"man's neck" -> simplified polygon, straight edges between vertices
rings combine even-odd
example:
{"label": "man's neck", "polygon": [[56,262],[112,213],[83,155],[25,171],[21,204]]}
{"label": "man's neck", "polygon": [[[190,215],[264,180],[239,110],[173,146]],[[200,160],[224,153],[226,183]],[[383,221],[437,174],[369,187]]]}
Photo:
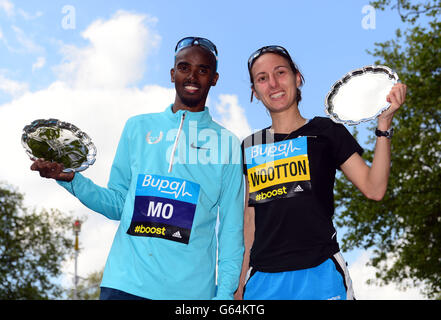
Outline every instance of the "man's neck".
{"label": "man's neck", "polygon": [[175,113],[179,110],[186,110],[192,112],[199,112],[204,111],[205,107],[205,101],[204,101],[199,104],[195,106],[191,106],[191,107],[186,105],[177,99],[176,99],[173,105],[172,109],[173,113]]}

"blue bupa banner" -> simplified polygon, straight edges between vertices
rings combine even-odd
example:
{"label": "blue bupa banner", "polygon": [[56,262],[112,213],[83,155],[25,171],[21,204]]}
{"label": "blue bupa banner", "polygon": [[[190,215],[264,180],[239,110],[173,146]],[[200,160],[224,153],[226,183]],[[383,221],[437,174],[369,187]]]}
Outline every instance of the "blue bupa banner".
{"label": "blue bupa banner", "polygon": [[182,179],[151,174],[140,174],[138,177],[135,198],[134,210],[131,224],[127,233],[134,236],[155,237],[188,244],[190,236],[200,189],[200,185],[190,181]]}

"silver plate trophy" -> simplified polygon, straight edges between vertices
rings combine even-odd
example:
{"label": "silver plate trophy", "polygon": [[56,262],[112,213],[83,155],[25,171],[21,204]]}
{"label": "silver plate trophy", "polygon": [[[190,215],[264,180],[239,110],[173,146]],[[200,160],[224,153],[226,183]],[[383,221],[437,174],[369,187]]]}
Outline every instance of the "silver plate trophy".
{"label": "silver plate trophy", "polygon": [[357,69],[348,73],[334,84],[325,99],[325,112],[335,122],[351,125],[355,125],[367,121],[373,120],[390,107],[390,103],[387,102],[386,98],[392,88],[398,81],[398,75],[388,67],[379,65],[372,65]]}
{"label": "silver plate trophy", "polygon": [[47,120],[39,119],[24,127],[21,142],[31,160],[36,160],[42,158],[46,160],[64,164],[64,172],[78,172],[83,171],[95,162],[96,152],[96,148],[87,134],[83,132],[75,126],[69,123],[60,121],[56,119],[49,119]]}

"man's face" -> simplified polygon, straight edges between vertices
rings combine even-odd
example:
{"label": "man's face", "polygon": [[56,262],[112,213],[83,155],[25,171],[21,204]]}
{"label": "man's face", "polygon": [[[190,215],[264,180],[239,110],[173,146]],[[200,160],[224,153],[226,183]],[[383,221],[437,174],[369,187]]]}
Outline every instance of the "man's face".
{"label": "man's face", "polygon": [[219,75],[215,70],[216,66],[216,58],[207,50],[198,46],[192,46],[181,50],[176,57],[174,68],[171,71],[171,81],[175,83],[176,95],[176,103],[180,104],[179,108],[185,107],[190,108],[194,111],[201,111],[205,105],[206,100],[211,86],[215,86]]}

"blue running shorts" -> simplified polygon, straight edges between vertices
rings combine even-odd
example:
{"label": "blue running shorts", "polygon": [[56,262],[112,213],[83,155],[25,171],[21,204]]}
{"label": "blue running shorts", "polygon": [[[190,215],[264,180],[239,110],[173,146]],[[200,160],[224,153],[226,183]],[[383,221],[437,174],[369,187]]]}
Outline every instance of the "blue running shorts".
{"label": "blue running shorts", "polygon": [[291,271],[275,273],[270,273],[254,271],[250,268],[244,292],[244,300],[350,300],[354,299],[352,284],[346,264],[340,252],[339,252],[321,264],[313,268]]}

